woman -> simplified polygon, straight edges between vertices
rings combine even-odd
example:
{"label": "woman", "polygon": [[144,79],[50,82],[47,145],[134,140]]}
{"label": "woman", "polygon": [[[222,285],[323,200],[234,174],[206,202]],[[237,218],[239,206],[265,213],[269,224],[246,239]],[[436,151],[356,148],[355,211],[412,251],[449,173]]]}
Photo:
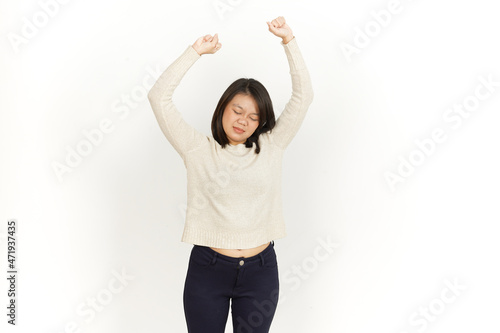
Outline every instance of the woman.
{"label": "woman", "polygon": [[292,83],[292,96],[276,122],[271,100],[267,91],[261,83],[253,79],[238,79],[230,85],[220,99],[213,115],[211,128],[213,137],[204,135],[185,122],[172,101],[172,94],[187,71],[202,55],[215,53],[222,48],[217,34],[200,37],[162,73],[147,96],[163,133],[182,158],[187,170],[187,203],[186,218],[182,241],[193,244],[184,287],[183,302],[188,331],[192,333],[224,333],[228,315],[230,300],[234,332],[268,332],[277,306],[279,289],[277,260],[273,240],[286,236],[281,197],[281,164],[284,151],[299,129],[313,97],[313,93],[309,75],[295,38],[284,18],[280,16],[267,24],[270,32],[279,37],[288,60]]}

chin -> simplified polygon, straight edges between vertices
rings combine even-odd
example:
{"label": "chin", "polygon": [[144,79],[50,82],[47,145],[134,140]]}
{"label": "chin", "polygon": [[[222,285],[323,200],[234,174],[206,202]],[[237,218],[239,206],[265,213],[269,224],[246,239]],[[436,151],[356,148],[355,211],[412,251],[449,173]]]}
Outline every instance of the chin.
{"label": "chin", "polygon": [[247,140],[247,138],[241,139],[243,138],[238,138],[238,140],[236,140],[232,139],[233,142],[240,142],[237,144],[245,143]]}

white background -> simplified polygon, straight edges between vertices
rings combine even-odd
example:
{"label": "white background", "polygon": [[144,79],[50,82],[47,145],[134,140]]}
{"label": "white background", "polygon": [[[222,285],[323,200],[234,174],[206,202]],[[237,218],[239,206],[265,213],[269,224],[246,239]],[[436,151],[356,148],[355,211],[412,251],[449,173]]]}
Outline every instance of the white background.
{"label": "white background", "polygon": [[[255,77],[269,89],[278,116],[292,92],[287,61],[279,39],[268,31],[266,22],[282,14],[290,24],[311,74],[315,96],[302,127],[286,151],[283,170],[283,197],[288,236],[276,241],[282,294],[271,332],[411,333],[418,332],[491,332],[499,330],[500,297],[498,260],[500,161],[498,157],[500,89],[499,83],[455,129],[443,117],[449,108],[472,98],[483,77],[500,83],[498,33],[500,25],[493,1],[402,1],[386,26],[381,27],[369,12],[387,9],[391,1],[187,1],[69,1],[63,3],[29,1],[1,1],[0,152],[1,156],[0,237],[2,276],[6,276],[6,231],[8,219],[17,219],[17,326],[7,325],[7,279],[0,279],[1,326],[10,332],[67,333],[187,332],[181,299],[191,245],[181,242],[186,199],[186,172],[181,159],[163,136],[142,88],[144,79],[148,85],[200,35],[219,33],[222,49],[215,55],[204,55],[186,74],[173,99],[188,122],[209,136],[211,118],[220,94],[238,77]],[[113,126],[77,165],[58,177],[54,163],[66,164],[68,151],[86,143],[85,131],[95,130],[106,118]],[[387,172],[397,174],[402,159],[423,162],[391,188],[385,177]],[[443,130],[447,140],[436,144],[430,155],[421,154],[414,140],[428,140],[436,128]],[[376,26],[365,46],[358,31]],[[340,46],[348,44],[359,49],[348,59]],[[320,246],[328,241],[338,244],[331,253]],[[131,278],[122,285],[114,279],[123,272]],[[35,21],[39,27],[28,36],[26,25]],[[52,3],[52,16],[43,13],[42,4]],[[20,44],[12,43],[13,34],[25,40]],[[449,283],[461,286],[453,294]],[[122,291],[109,292],[109,283]],[[230,314],[226,332],[232,331]]]}

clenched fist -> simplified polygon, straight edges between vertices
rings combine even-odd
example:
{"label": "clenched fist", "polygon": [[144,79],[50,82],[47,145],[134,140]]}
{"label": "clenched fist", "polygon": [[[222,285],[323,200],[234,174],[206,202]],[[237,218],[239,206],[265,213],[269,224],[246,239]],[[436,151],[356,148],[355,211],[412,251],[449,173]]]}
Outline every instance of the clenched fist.
{"label": "clenched fist", "polygon": [[208,54],[213,54],[218,51],[221,47],[222,45],[218,41],[218,36],[217,32],[214,36],[208,35],[206,35],[197,39],[196,41],[192,46],[196,51],[199,55]]}
{"label": "clenched fist", "polygon": [[291,40],[294,38],[293,33],[291,29],[286,23],[284,16],[280,16],[270,22],[267,22],[269,29],[270,32],[277,36],[282,38],[284,44],[286,44]]}

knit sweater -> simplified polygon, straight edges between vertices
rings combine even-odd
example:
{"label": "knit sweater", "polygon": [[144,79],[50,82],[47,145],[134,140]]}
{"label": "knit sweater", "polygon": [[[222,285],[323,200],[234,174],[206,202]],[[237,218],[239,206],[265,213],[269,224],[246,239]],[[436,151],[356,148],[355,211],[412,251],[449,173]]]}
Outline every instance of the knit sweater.
{"label": "knit sweater", "polygon": [[269,132],[260,134],[259,139],[260,152],[256,155],[254,142],[252,148],[247,148],[244,143],[222,147],[215,139],[200,132],[186,122],[172,101],[172,95],[187,71],[201,57],[191,45],[161,74],[147,95],[158,123],[164,135],[183,160],[187,173],[187,207],[182,242],[225,249],[243,249],[252,248],[286,236],[285,222],[283,213],[281,189],[283,153],[299,129],[313,98],[313,92],[309,74],[295,38],[286,44],[279,42],[284,48],[290,70],[292,86],[291,97],[276,121],[275,127]]}

